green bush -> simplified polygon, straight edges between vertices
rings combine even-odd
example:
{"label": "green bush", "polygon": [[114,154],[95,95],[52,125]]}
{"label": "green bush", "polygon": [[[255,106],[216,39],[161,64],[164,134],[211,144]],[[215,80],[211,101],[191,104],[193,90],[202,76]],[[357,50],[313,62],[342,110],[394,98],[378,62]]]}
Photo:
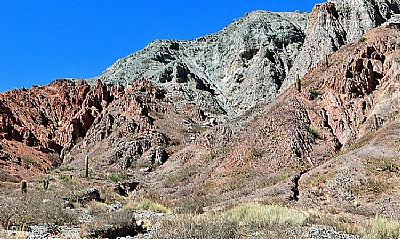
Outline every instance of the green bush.
{"label": "green bush", "polygon": [[60,172],[61,171],[70,171],[74,170],[74,167],[72,165],[68,164],[63,164],[65,165],[62,165],[58,168]]}
{"label": "green bush", "polygon": [[114,182],[118,182],[122,181],[122,178],[119,174],[115,173],[111,173],[107,176],[107,180],[108,178],[109,180]]}
{"label": "green bush", "polygon": [[317,139],[322,139],[321,135],[320,134],[316,128],[314,126],[310,125],[305,125],[305,127],[308,133],[311,134],[311,135],[315,141]]}
{"label": "green bush", "polygon": [[143,199],[142,201],[138,203],[135,207],[136,210],[142,210],[155,212],[160,213],[169,213],[170,211],[168,208],[161,204],[149,199]]}
{"label": "green bush", "polygon": [[68,175],[60,175],[59,178],[60,180],[67,183],[67,182],[71,182],[72,181],[72,177]]}
{"label": "green bush", "polygon": [[368,38],[364,36],[360,37],[362,38],[358,38],[360,39],[358,40],[360,43],[365,42],[369,39]]}

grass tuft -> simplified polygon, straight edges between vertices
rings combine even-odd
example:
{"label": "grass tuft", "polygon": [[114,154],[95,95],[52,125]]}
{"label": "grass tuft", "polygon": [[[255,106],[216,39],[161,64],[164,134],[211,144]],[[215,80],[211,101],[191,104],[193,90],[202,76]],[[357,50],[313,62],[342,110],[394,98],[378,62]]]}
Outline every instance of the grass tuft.
{"label": "grass tuft", "polygon": [[156,239],[168,239],[172,238],[177,239],[197,238],[206,239],[213,239],[217,238],[224,239],[237,239],[241,238],[241,234],[238,225],[238,223],[225,217],[221,217],[210,215],[197,215],[183,214],[185,215],[180,215],[161,221],[160,225],[160,229],[156,231],[155,235],[151,238]]}
{"label": "grass tuft", "polygon": [[389,220],[377,217],[370,224],[370,225],[367,230],[366,234],[366,238],[371,239],[396,239],[400,238],[400,222],[398,221],[393,220]]}
{"label": "grass tuft", "polygon": [[266,227],[266,226],[274,224],[283,225],[283,224],[302,225],[306,222],[307,218],[305,214],[299,211],[285,207],[277,205],[263,205],[256,203],[249,203],[235,207],[227,212],[227,215],[234,220],[245,226],[248,226],[258,228]]}
{"label": "grass tuft", "polygon": [[142,201],[138,203],[135,207],[136,210],[142,210],[160,213],[170,213],[170,211],[168,208],[161,204],[149,199],[143,199]]}

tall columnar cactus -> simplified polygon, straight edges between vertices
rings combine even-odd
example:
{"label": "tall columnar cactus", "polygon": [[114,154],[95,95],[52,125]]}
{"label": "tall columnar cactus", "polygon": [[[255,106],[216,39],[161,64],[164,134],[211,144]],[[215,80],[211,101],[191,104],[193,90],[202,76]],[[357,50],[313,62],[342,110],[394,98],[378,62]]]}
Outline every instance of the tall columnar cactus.
{"label": "tall columnar cactus", "polygon": [[47,190],[49,185],[49,180],[45,179],[43,181],[43,186],[45,190]]}
{"label": "tall columnar cactus", "polygon": [[326,67],[329,67],[329,59],[328,54],[324,54],[324,63]]}
{"label": "tall columnar cactus", "polygon": [[27,181],[26,180],[22,180],[20,185],[21,189],[22,194],[23,193],[27,193]]}
{"label": "tall columnar cactus", "polygon": [[89,162],[88,155],[86,155],[84,162],[85,171],[84,173],[84,177],[87,178],[89,173]]}
{"label": "tall columnar cactus", "polygon": [[296,89],[300,94],[301,90],[301,82],[298,74],[296,74],[295,83],[295,87]]}
{"label": "tall columnar cactus", "polygon": [[379,124],[378,119],[376,114],[373,114],[373,121],[375,130],[378,130]]}

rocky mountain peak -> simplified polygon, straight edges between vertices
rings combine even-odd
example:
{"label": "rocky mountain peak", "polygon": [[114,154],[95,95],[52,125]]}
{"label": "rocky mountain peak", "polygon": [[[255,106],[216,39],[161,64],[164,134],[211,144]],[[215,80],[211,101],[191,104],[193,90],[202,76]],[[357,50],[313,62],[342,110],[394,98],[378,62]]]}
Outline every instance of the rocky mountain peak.
{"label": "rocky mountain peak", "polygon": [[334,1],[330,1],[316,5],[313,10],[306,38],[300,52],[295,60],[292,68],[281,90],[282,93],[287,87],[293,83],[296,76],[301,77],[310,69],[315,67],[320,62],[333,52],[337,51],[343,45],[356,41],[369,30],[380,25],[388,20],[394,15],[400,13],[399,7],[400,1],[396,0],[374,0],[370,1],[362,0],[338,0]]}
{"label": "rocky mountain peak", "polygon": [[164,40],[157,40],[152,42],[143,50],[121,59],[108,68],[98,77],[89,81],[99,79],[109,85],[130,85],[142,76],[168,91],[177,109],[188,103],[195,103],[207,111],[230,118],[240,115],[250,108],[262,102],[268,102],[275,97],[282,82],[292,65],[293,61],[301,46],[305,37],[305,30],[308,24],[309,13],[275,13],[264,11],[256,11],[236,20],[219,32],[188,41]]}

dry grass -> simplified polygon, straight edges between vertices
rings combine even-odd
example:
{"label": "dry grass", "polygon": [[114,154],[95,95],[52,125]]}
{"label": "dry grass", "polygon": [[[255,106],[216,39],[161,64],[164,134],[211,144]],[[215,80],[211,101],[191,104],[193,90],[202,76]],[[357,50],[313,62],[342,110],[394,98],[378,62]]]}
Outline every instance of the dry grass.
{"label": "dry grass", "polygon": [[388,184],[385,180],[376,180],[372,178],[369,178],[369,179],[356,186],[352,187],[350,190],[354,195],[358,196],[362,196],[370,194],[373,194],[380,195],[387,191],[392,189],[393,185]]}
{"label": "dry grass", "polygon": [[365,238],[370,239],[396,239],[400,238],[400,222],[398,221],[393,220],[389,220],[377,217],[369,223],[368,227],[366,227]]}
{"label": "dry grass", "polygon": [[217,239],[215,238],[224,239],[235,239],[241,238],[239,228],[237,222],[232,220],[225,217],[218,216],[204,215],[179,215],[170,219],[163,220],[160,224],[160,229],[150,238],[155,239],[168,239],[172,238],[177,239],[186,239],[190,238],[195,239]]}
{"label": "dry grass", "polygon": [[164,180],[164,185],[167,187],[175,187],[179,185],[183,182],[187,182],[191,177],[199,173],[200,170],[198,165],[192,164],[188,165],[186,165],[177,171],[172,172],[166,175],[165,179]]}
{"label": "dry grass", "polygon": [[368,158],[367,161],[367,165],[368,169],[372,172],[386,172],[399,174],[400,170],[399,164],[396,160],[389,158]]}
{"label": "dry grass", "polygon": [[170,213],[170,210],[165,206],[161,204],[150,199],[144,199],[138,203],[128,204],[124,206],[124,208],[129,209],[131,208],[137,210],[144,211],[148,211],[160,213]]}
{"label": "dry grass", "polygon": [[259,228],[265,227],[269,225],[282,225],[286,224],[297,225],[302,225],[306,222],[307,218],[305,214],[299,211],[285,207],[277,205],[263,205],[256,203],[250,203],[242,205],[233,208],[225,214],[230,218],[244,226]]}
{"label": "dry grass", "polygon": [[[152,238],[157,239],[171,238],[182,239],[190,238],[197,239],[212,239],[217,238],[221,239],[242,238],[248,238],[243,235],[256,235],[250,238],[278,238],[275,236],[287,236],[288,227],[295,227],[303,225],[306,221],[306,216],[299,211],[276,205],[263,205],[255,203],[250,203],[235,207],[225,213],[217,214],[203,214],[199,215],[189,214],[183,214],[165,219],[160,223],[160,228]],[[289,236],[283,238],[292,238]]]}

